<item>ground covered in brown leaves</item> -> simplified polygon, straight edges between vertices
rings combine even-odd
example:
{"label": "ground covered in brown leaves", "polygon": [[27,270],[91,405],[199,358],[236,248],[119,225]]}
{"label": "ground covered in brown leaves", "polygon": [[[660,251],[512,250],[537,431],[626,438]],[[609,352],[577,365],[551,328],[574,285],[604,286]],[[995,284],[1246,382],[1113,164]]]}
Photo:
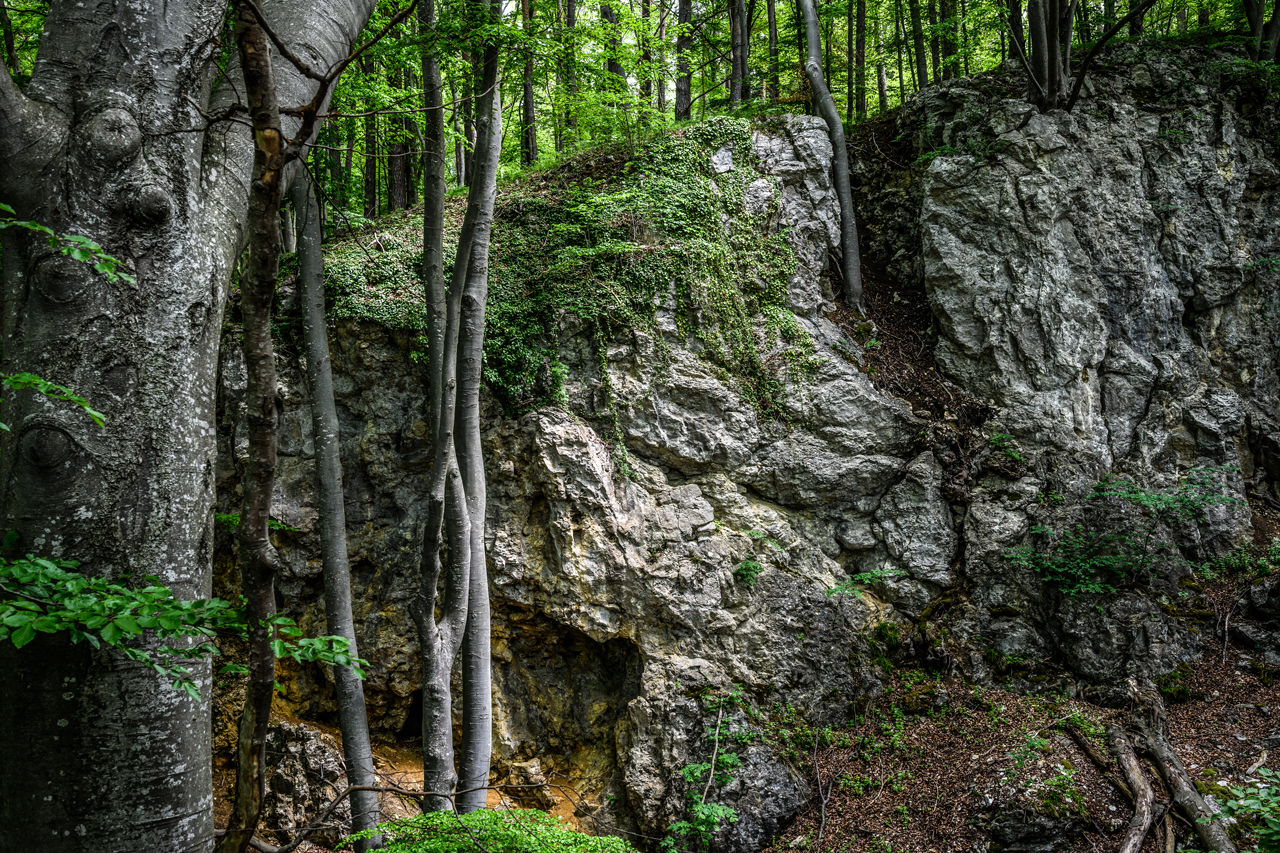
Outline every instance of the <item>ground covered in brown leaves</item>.
{"label": "ground covered in brown leaves", "polygon": [[[1051,849],[1063,851],[1116,851],[1133,809],[1107,775],[1120,775],[1107,753],[1103,725],[1124,722],[1130,709],[1110,709],[1059,696],[1018,694],[998,687],[982,688],[922,671],[898,669],[889,674],[888,690],[845,728],[819,735],[817,755],[796,756],[816,793],[792,825],[768,849],[774,853],[802,850],[836,853],[985,850],[1000,822],[1031,820],[1059,828],[1048,833]],[[1166,688],[1169,738],[1201,793],[1226,795],[1226,787],[1253,781],[1257,767],[1280,768],[1280,689],[1272,671],[1234,643],[1225,651],[1206,624],[1203,658],[1161,685]],[[1225,579],[1205,584],[1205,592],[1224,615],[1239,586]],[[1100,768],[1074,740],[1082,735],[1092,741],[1110,767]],[[1187,824],[1177,824],[1178,849],[1195,846]],[[1151,766],[1146,767],[1159,803],[1169,800]],[[1157,836],[1150,834],[1143,850],[1158,853]]]}

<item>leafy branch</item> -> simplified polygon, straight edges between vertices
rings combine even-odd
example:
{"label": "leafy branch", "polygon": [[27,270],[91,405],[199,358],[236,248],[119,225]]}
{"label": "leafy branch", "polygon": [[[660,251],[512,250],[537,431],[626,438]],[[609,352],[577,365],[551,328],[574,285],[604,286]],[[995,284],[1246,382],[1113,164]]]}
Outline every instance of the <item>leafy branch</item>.
{"label": "leafy branch", "polygon": [[90,264],[94,270],[107,278],[110,282],[115,283],[122,280],[131,284],[136,284],[136,279],[122,269],[123,263],[108,253],[97,243],[86,236],[75,234],[60,234],[45,226],[32,221],[17,220],[15,210],[10,206],[0,202],[0,229],[17,227],[43,235],[47,238],[49,247],[74,260]]}
{"label": "leafy branch", "polygon": [[[85,642],[95,650],[107,646],[171,679],[171,686],[199,699],[199,691],[185,662],[220,653],[210,640],[219,635],[247,637],[250,628],[243,607],[220,599],[180,600],[154,576],[143,577],[133,586],[79,574],[76,562],[27,556],[16,560],[0,559],[0,592],[9,597],[0,601],[0,643],[7,639],[19,650],[33,641],[38,633],[66,632],[73,643]],[[350,667],[362,677],[367,661],[352,657],[346,639],[334,636],[306,639],[291,618],[276,614],[268,623],[275,629],[273,644],[278,657]],[[161,644],[143,649],[138,644],[145,633]],[[243,669],[228,664],[220,671],[233,674]],[[9,548],[17,538],[11,531],[3,544]]]}

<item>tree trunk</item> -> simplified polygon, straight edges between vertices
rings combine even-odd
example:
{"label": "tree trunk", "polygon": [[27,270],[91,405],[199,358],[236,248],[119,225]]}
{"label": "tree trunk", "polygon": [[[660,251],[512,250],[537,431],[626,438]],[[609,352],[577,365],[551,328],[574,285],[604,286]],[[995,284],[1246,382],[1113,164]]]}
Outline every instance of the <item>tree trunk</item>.
{"label": "tree trunk", "polygon": [[833,150],[833,184],[840,202],[842,240],[844,291],[846,304],[865,316],[860,267],[860,251],[849,178],[848,153],[838,110],[821,74],[821,48],[818,17],[812,0],[798,0],[803,16],[807,40],[807,57],[804,68],[818,108],[827,124]]}
{"label": "tree trunk", "polygon": [[275,630],[269,623],[276,613],[274,585],[278,564],[269,529],[271,498],[274,486],[281,401],[278,396],[271,319],[281,252],[280,211],[283,186],[284,142],[268,40],[255,15],[239,0],[235,4],[235,34],[255,140],[254,170],[249,199],[249,247],[246,266],[241,277],[242,351],[247,377],[245,396],[248,430],[248,460],[244,468],[240,524],[237,529],[237,554],[249,628],[247,676],[237,744],[233,807],[227,830],[217,844],[216,853],[244,853],[256,829],[265,792],[266,763],[265,744],[275,686]]}
{"label": "tree trunk", "polygon": [[928,84],[928,59],[926,53],[920,6],[920,0],[907,0],[911,26],[911,35],[914,46],[914,52],[916,67],[916,85],[918,91]]}
{"label": "tree trunk", "polygon": [[677,66],[675,89],[675,120],[680,121],[689,121],[692,101],[691,92],[691,74],[689,56],[692,45],[690,28],[692,9],[692,0],[678,0],[678,31],[676,40]]}
{"label": "tree trunk", "polygon": [[746,0],[733,0],[738,9],[739,31],[739,76],[741,101],[748,101],[751,97],[749,57],[750,59],[750,30],[751,22],[747,7]]}
{"label": "tree trunk", "polygon": [[742,46],[742,24],[739,14],[739,0],[728,0],[728,16],[730,32],[730,104],[735,107],[741,103],[742,96],[741,56]]}
{"label": "tree trunk", "polygon": [[10,73],[16,78],[21,76],[22,72],[21,62],[16,50],[12,24],[4,0],[0,0],[0,32],[3,36],[5,54],[4,62]]}
{"label": "tree trunk", "polygon": [[[525,50],[525,60],[523,72],[523,118],[521,138],[522,161],[526,166],[534,163],[538,158],[537,133],[533,85],[534,69],[533,49],[530,47]],[[527,37],[531,37],[533,12],[531,0],[521,0],[522,29]]]}
{"label": "tree trunk", "polygon": [[1224,827],[1195,788],[1180,760],[1165,737],[1163,730],[1163,713],[1159,709],[1151,713],[1156,719],[1155,723],[1145,717],[1135,720],[1137,728],[1142,733],[1145,750],[1164,779],[1174,801],[1191,822],[1200,841],[1207,849],[1220,853],[1236,853],[1236,848],[1229,838]]}
{"label": "tree trunk", "polygon": [[[426,185],[427,217],[424,221],[424,283],[428,314],[428,394],[433,432],[434,456],[423,542],[420,591],[411,608],[423,654],[423,741],[425,790],[442,795],[426,804],[429,809],[449,809],[457,780],[462,779],[455,806],[465,812],[484,805],[491,750],[491,690],[488,675],[487,577],[484,568],[484,481],[479,449],[478,399],[488,258],[488,240],[496,191],[497,164],[501,146],[501,116],[497,45],[488,45],[483,54],[474,172],[459,238],[451,283],[446,290],[443,275],[443,181],[432,176]],[[468,652],[463,667],[463,752],[460,773],[455,772],[450,681],[454,660],[465,638]],[[501,0],[492,0],[490,19],[499,23]],[[428,157],[438,156],[439,145],[427,143]],[[427,165],[428,176],[439,170]],[[437,621],[437,602],[443,615]]]}
{"label": "tree trunk", "polygon": [[[378,186],[378,167],[377,122],[372,105],[369,105],[369,114],[364,119],[363,124],[364,136],[363,140],[364,152],[363,177],[363,214],[366,219],[375,219],[379,211]],[[361,60],[361,72],[369,77],[373,75],[375,66],[374,61],[366,54]]]}
{"label": "tree trunk", "polygon": [[565,21],[567,40],[566,75],[569,103],[565,119],[566,128],[571,134],[576,128],[576,117],[575,108],[578,91],[577,73],[576,32],[576,0],[566,0],[566,12]]}
{"label": "tree trunk", "polygon": [[953,59],[957,52],[956,40],[955,11],[955,0],[940,0],[940,39],[943,79],[950,79],[956,76],[956,68]]}
{"label": "tree trunk", "polygon": [[651,0],[641,0],[641,31],[639,35],[639,40],[641,47],[640,97],[647,106],[651,106],[653,72],[653,62],[651,46],[652,37],[649,31],[651,16]]}
{"label": "tree trunk", "polygon": [[[1143,35],[1144,29],[1144,16],[1141,13],[1130,20],[1128,26],[1129,38],[1139,38]],[[1128,0],[1129,5],[1128,8],[1132,12],[1138,4],[1140,0]]]}
{"label": "tree trunk", "polygon": [[884,58],[879,19],[877,18],[875,24],[875,30],[877,57],[877,90],[880,115],[888,112],[888,98],[887,73]]}
{"label": "tree trunk", "polygon": [[[353,619],[350,568],[348,558],[339,435],[326,322],[323,261],[318,201],[310,180],[304,171],[296,177],[290,194],[299,219],[299,274],[306,346],[306,368],[312,416],[317,482],[320,545],[323,566],[326,633],[346,639],[351,656],[359,657]],[[374,768],[362,680],[350,667],[334,666],[333,671],[347,782],[351,786],[373,786],[378,784]],[[353,833],[374,829],[379,821],[378,794],[373,791],[354,791],[350,796]],[[380,838],[357,841],[353,849],[360,853],[381,847]]]}
{"label": "tree trunk", "polygon": [[621,43],[621,36],[619,31],[617,14],[609,3],[601,3],[601,16],[606,26],[608,42],[606,70],[610,77],[611,90],[621,93],[627,90],[626,73],[620,61]]}
{"label": "tree trunk", "polygon": [[936,83],[941,81],[941,46],[939,34],[939,21],[937,9],[937,0],[927,0],[927,8],[930,36],[929,40],[930,54],[932,62],[932,81]]}
{"label": "tree trunk", "polygon": [[666,77],[667,69],[667,22],[669,7],[664,3],[659,19],[656,39],[659,47],[658,67],[656,73],[657,109],[660,114],[665,115],[667,102],[667,81]]}
{"label": "tree trunk", "polygon": [[855,66],[854,82],[856,115],[859,120],[864,120],[867,116],[866,55],[866,0],[856,0],[855,35],[855,46],[852,60]]}
{"label": "tree trunk", "polygon": [[291,254],[296,251],[297,243],[297,236],[294,215],[294,211],[282,205],[280,212],[281,246],[283,254]]}
{"label": "tree trunk", "polygon": [[780,92],[780,69],[776,6],[776,0],[767,0],[767,12],[769,36],[769,55],[770,59],[769,74],[769,101],[772,105],[777,103]]}

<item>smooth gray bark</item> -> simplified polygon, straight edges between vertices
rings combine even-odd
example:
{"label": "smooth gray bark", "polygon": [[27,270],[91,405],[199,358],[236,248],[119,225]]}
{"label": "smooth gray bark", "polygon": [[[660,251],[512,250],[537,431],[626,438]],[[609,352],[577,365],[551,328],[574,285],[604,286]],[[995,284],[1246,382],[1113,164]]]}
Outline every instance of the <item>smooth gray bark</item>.
{"label": "smooth gray bark", "polygon": [[838,109],[824,79],[821,66],[822,50],[818,19],[813,0],[798,0],[805,27],[807,54],[804,69],[813,93],[815,104],[826,123],[833,148],[833,184],[840,203],[842,240],[842,269],[844,281],[844,295],[846,303],[861,314],[866,315],[860,267],[860,249],[850,185],[848,155],[843,128]]}
{"label": "smooth gray bark", "polygon": [[[351,656],[359,656],[354,628],[350,571],[347,544],[339,433],[326,322],[322,237],[318,199],[305,171],[297,176],[290,192],[299,224],[298,235],[299,267],[308,382],[310,394],[319,502],[319,519],[327,634],[346,638]],[[348,786],[375,786],[376,782],[362,681],[350,667],[333,667],[338,712]],[[378,794],[373,791],[356,791],[350,797],[354,832],[375,828],[379,819]],[[353,847],[359,853],[380,847],[379,839],[364,839]]]}
{"label": "smooth gray bark", "polygon": [[[442,795],[425,803],[428,809],[472,810],[484,806],[491,750],[491,689],[489,673],[489,620],[484,548],[485,496],[483,464],[479,444],[479,396],[488,264],[488,244],[496,193],[497,168],[502,139],[497,46],[484,48],[477,116],[477,143],[471,183],[451,281],[445,288],[442,258],[443,183],[432,160],[443,156],[441,146],[426,138],[427,219],[424,225],[424,284],[428,314],[428,390],[433,428],[434,457],[421,559],[421,587],[411,609],[423,654],[423,749],[425,790]],[[455,772],[450,674],[465,633],[466,647],[463,664],[463,738],[460,772]],[[496,0],[488,8],[492,22],[500,20],[500,7]],[[435,111],[428,87],[428,116]],[[434,60],[424,56],[425,72]]]}
{"label": "smooth gray bark", "polygon": [[[206,121],[191,101],[212,116],[236,100],[231,84],[220,86],[207,38],[221,28],[227,4],[210,0],[171,0],[164,4],[91,4],[54,0],[26,93],[0,70],[0,200],[59,232],[86,234],[122,260],[138,283],[111,283],[88,267],[51,252],[45,242],[8,228],[3,235],[3,372],[30,371],[75,389],[108,417],[106,429],[95,428],[80,414],[33,394],[6,394],[0,419],[14,428],[0,435],[0,524],[21,534],[23,551],[81,561],[84,571],[107,577],[154,575],[184,598],[207,597],[211,586],[215,375],[228,275],[244,244],[253,143],[243,124]],[[164,679],[108,650],[97,652],[44,635],[19,652],[0,650],[0,851],[38,847],[44,853],[96,853],[119,850],[210,851],[213,841],[208,704],[171,689]],[[322,65],[343,57],[373,9],[369,0],[335,0],[317,17],[309,0],[280,0],[265,6],[279,33]],[[287,69],[279,81],[283,103],[306,103],[315,85]],[[208,665],[197,667],[196,681],[208,694]],[[243,91],[235,65],[226,75]]]}

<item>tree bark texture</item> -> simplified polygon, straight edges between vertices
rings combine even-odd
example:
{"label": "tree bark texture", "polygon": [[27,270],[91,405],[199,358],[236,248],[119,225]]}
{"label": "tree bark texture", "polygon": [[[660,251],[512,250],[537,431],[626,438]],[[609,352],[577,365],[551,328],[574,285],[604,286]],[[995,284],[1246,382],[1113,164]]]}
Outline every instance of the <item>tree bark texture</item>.
{"label": "tree bark texture", "polygon": [[865,119],[867,115],[866,68],[866,0],[856,0],[855,31],[855,42],[853,60],[855,65],[854,84],[856,117],[860,120]]}
{"label": "tree bark texture", "polygon": [[[320,544],[323,567],[326,628],[328,635],[346,638],[351,656],[359,656],[354,628],[350,571],[348,556],[339,434],[326,321],[320,210],[317,195],[305,171],[296,177],[290,194],[299,223],[299,275],[303,307],[307,375],[311,405],[319,505]],[[362,681],[350,667],[334,667],[335,690],[348,786],[375,786],[376,782]],[[350,797],[354,833],[375,828],[379,820],[378,794],[373,791],[356,791]],[[358,841],[353,848],[360,853],[382,846],[377,838]]]}
{"label": "tree bark texture", "polygon": [[920,4],[920,0],[907,0],[911,26],[911,35],[914,46],[914,52],[916,67],[916,82],[917,90],[922,89],[929,82],[928,67],[928,60],[926,52]]}
{"label": "tree bark texture", "polygon": [[[488,262],[488,244],[496,193],[497,168],[502,139],[497,46],[487,46],[483,54],[474,174],[460,233],[452,278],[446,289],[442,261],[443,182],[432,180],[427,185],[428,213],[441,216],[434,224],[429,218],[424,231],[424,281],[428,312],[428,391],[433,427],[434,456],[421,561],[421,587],[412,609],[423,655],[423,738],[425,790],[443,795],[427,803],[429,809],[448,809],[460,774],[455,771],[450,680],[454,660],[466,637],[467,649],[463,664],[463,733],[459,811],[469,811],[484,806],[491,750],[491,702],[487,578],[484,566],[485,481],[479,445],[479,391]],[[490,5],[490,18],[496,22],[500,15],[499,0]],[[438,597],[442,616],[436,619]]]}
{"label": "tree bark texture", "polygon": [[840,202],[842,242],[842,270],[844,281],[845,302],[861,314],[866,314],[860,269],[860,249],[851,192],[847,148],[839,113],[821,72],[821,44],[818,18],[812,0],[798,0],[803,16],[807,41],[807,57],[804,69],[820,113],[826,122],[833,149],[833,185]]}
{"label": "tree bark texture", "polygon": [[678,0],[678,31],[676,40],[677,66],[675,88],[675,120],[689,120],[692,102],[691,89],[691,69],[689,55],[692,48],[692,37],[690,31],[692,11],[692,0]]}
{"label": "tree bark texture", "polygon": [[[20,532],[23,551],[81,562],[82,570],[104,578],[155,576],[182,598],[207,597],[211,586],[215,382],[222,312],[230,272],[244,244],[255,145],[244,125],[222,121],[208,125],[191,101],[213,116],[227,109],[243,88],[238,60],[221,75],[205,39],[222,27],[227,4],[210,0],[171,0],[165,4],[89,5],[53,0],[27,91],[0,70],[0,196],[24,219],[34,219],[60,232],[86,234],[122,261],[138,283],[113,282],[49,249],[46,242],[8,228],[3,235],[3,371],[30,371],[75,389],[108,417],[102,430],[68,408],[33,394],[6,394],[0,419],[13,429],[0,435],[0,509],[5,527]],[[95,652],[44,636],[19,652],[0,650],[0,850],[21,850],[36,842],[44,853],[97,853],[120,850],[210,851],[213,843],[208,702],[190,699],[153,672],[108,650]],[[309,0],[276,0],[265,12],[288,42],[326,66],[343,58],[373,9],[370,0],[334,0],[320,17]],[[316,85],[290,70],[276,78],[282,102],[308,103]],[[196,682],[207,696],[210,676],[206,665],[196,667]]]}
{"label": "tree bark texture", "polygon": [[1200,841],[1207,849],[1220,853],[1236,853],[1236,848],[1223,826],[1198,792],[1178,757],[1164,735],[1161,714],[1152,714],[1157,718],[1155,722],[1145,719],[1136,720],[1137,730],[1141,731],[1145,750],[1167,785],[1174,802],[1191,822]]}
{"label": "tree bark texture", "polygon": [[[523,120],[521,130],[521,143],[522,159],[525,165],[530,165],[538,159],[537,134],[534,95],[534,62],[532,48],[527,48],[523,72]],[[522,29],[527,36],[531,36],[532,26],[532,0],[521,0]]]}
{"label": "tree bark texture", "polygon": [[728,16],[730,32],[730,104],[736,107],[742,101],[742,84],[741,63],[742,41],[742,22],[739,13],[739,0],[729,0],[728,7]]}
{"label": "tree bark texture", "polygon": [[618,28],[618,18],[617,14],[609,3],[601,3],[601,18],[607,26],[607,39],[608,43],[607,54],[607,71],[610,78],[608,85],[618,92],[625,92],[627,88],[626,73],[620,61],[621,41],[621,35]]}
{"label": "tree bark texture", "polygon": [[235,34],[255,140],[255,154],[249,198],[248,224],[250,230],[247,262],[241,277],[242,351],[247,377],[245,396],[248,430],[248,459],[244,472],[240,523],[237,529],[237,554],[249,628],[248,673],[239,724],[232,814],[226,832],[217,843],[217,853],[244,853],[256,829],[265,792],[266,761],[265,742],[275,684],[274,628],[267,623],[276,613],[274,584],[279,562],[269,534],[271,497],[274,488],[281,403],[278,396],[271,316],[278,277],[281,248],[280,210],[283,189],[286,142],[282,128],[268,40],[255,14],[239,0],[234,5]]}
{"label": "tree bark texture", "polygon": [[1143,771],[1127,735],[1118,726],[1107,726],[1107,732],[1110,751],[1120,767],[1134,796],[1134,815],[1122,839],[1119,853],[1138,853],[1146,836],[1152,825],[1154,814],[1154,792]]}
{"label": "tree bark texture", "polygon": [[779,98],[780,86],[779,50],[776,7],[776,0],[767,0],[767,12],[769,40],[769,100],[770,104],[776,104]]}

